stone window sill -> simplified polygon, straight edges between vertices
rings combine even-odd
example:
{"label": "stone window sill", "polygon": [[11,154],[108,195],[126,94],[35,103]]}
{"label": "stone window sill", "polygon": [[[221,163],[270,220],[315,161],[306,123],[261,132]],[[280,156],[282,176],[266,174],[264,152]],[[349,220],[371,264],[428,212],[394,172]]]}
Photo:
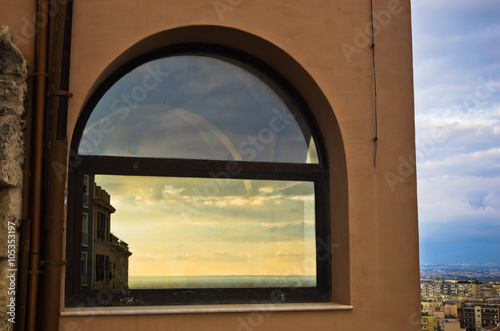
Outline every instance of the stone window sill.
{"label": "stone window sill", "polygon": [[65,308],[65,311],[61,312],[61,316],[65,317],[78,316],[136,315],[152,315],[175,314],[190,314],[213,313],[235,313],[258,312],[300,311],[317,311],[352,310],[353,306],[334,303],[299,303],[277,304],[268,303],[270,304],[239,304],[217,305],[195,305],[173,306],[135,306],[103,307],[93,307]]}

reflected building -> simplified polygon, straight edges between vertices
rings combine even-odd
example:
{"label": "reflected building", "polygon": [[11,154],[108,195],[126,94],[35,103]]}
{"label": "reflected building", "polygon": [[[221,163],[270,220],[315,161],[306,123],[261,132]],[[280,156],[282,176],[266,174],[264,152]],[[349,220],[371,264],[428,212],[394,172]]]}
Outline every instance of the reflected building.
{"label": "reflected building", "polygon": [[[129,250],[128,244],[111,233],[111,216],[116,210],[110,203],[110,195],[103,189],[95,183],[94,176],[86,175],[84,177],[82,209],[82,239],[81,262],[81,289],[89,289],[128,288],[128,274],[129,258],[132,254]],[[92,191],[89,190],[93,187]]]}

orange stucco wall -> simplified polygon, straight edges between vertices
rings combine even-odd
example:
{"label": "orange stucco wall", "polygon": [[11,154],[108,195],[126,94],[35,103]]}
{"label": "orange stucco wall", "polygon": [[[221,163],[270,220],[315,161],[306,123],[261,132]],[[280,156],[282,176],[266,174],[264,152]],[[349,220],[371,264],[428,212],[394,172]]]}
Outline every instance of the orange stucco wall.
{"label": "orange stucco wall", "polygon": [[[253,313],[231,313],[73,317],[60,317],[60,330],[243,330],[242,321],[255,321],[254,330],[351,330],[355,329],[413,331],[420,329],[420,305],[418,239],[415,171],[411,164],[414,145],[413,92],[410,10],[410,0],[374,0],[376,26],[375,41],[375,58],[377,78],[378,137],[377,163],[374,167],[374,89],[372,55],[369,39],[363,32],[370,22],[370,0],[332,0],[297,1],[281,0],[146,0],[141,2],[124,0],[75,1],[74,10],[70,78],[70,90],[75,96],[69,100],[68,134],[70,138],[79,115],[88,99],[103,80],[122,63],[148,50],[178,42],[198,41],[216,43],[244,50],[273,66],[299,90],[311,107],[321,129],[330,159],[332,196],[332,237],[335,244],[333,253],[334,301],[352,305],[353,311],[275,312],[258,316]],[[16,7],[10,1],[7,6],[10,16],[0,12],[0,22],[10,25],[14,33],[22,33],[23,17],[33,15],[34,1],[20,1]],[[29,60],[33,58],[34,46],[29,43],[20,48]],[[203,33],[217,27],[232,28],[219,33]],[[228,5],[226,12],[217,11],[214,4]],[[209,30],[190,26],[213,26]]]}
{"label": "orange stucco wall", "polygon": [[8,25],[13,35],[12,42],[20,49],[28,63],[28,69],[32,73],[34,60],[35,40],[36,8],[36,2],[29,0],[22,0],[18,1],[0,1],[0,24]]}

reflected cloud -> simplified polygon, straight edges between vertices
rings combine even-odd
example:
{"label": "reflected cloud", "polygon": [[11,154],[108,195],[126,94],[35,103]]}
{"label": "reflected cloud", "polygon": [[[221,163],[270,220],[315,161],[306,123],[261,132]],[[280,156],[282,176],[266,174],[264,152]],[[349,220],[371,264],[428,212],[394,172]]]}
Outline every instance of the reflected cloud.
{"label": "reflected cloud", "polygon": [[[243,274],[252,274],[260,270],[257,265],[268,265],[263,274],[278,274],[302,264],[311,256],[315,256],[314,184],[310,182],[251,180],[254,189],[252,194],[248,194],[243,180],[229,179],[212,197],[202,194],[204,186],[214,183],[219,179],[199,178],[176,178],[96,175],[95,179],[98,184],[106,188],[116,206],[120,206],[113,215],[112,230],[116,235],[126,240],[135,253],[130,260],[130,271],[132,275],[143,275],[148,272],[142,270],[146,265],[159,264],[154,270],[182,270],[187,275],[194,265],[199,265],[204,275],[219,270],[231,270],[229,264],[242,263],[236,267]],[[144,253],[149,257],[144,260]]]}
{"label": "reflected cloud", "polygon": [[[311,133],[296,105],[286,93],[268,78],[245,65],[226,58],[211,56],[182,55],[155,60],[138,67],[123,77],[110,88],[100,100],[89,118],[79,149],[80,154],[93,155],[130,156],[224,160],[238,160],[271,162],[317,162],[317,154],[315,149],[310,150]],[[145,76],[156,80],[153,88],[144,88]],[[152,74],[152,68],[160,73]]]}

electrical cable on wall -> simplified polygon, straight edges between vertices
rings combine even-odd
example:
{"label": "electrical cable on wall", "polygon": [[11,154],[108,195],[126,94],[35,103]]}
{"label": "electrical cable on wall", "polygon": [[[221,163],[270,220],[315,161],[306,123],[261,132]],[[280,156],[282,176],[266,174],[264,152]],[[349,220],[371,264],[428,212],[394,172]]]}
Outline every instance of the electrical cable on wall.
{"label": "electrical cable on wall", "polygon": [[376,167],[377,156],[378,138],[378,122],[377,99],[377,84],[376,77],[375,54],[374,31],[373,8],[373,0],[370,0],[371,10],[371,38],[372,44],[371,42],[372,56],[373,73],[374,89],[374,117],[375,135],[373,139],[374,143],[374,167]]}

